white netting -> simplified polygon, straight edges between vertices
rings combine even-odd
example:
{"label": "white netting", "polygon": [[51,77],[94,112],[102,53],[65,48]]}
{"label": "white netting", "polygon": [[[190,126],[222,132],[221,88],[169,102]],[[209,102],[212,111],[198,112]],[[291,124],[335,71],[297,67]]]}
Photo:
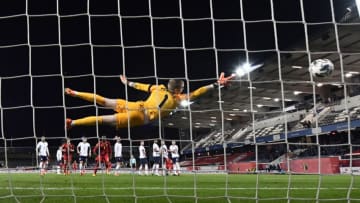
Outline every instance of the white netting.
{"label": "white netting", "polygon": [[[173,1],[147,0],[134,2],[129,0],[95,1],[33,1],[0,2],[0,57],[2,66],[0,70],[1,146],[0,202],[149,202],[208,202],[274,202],[346,202],[359,201],[360,142],[358,129],[360,125],[360,71],[358,37],[359,20],[355,2],[330,0],[313,1],[307,0],[226,0]],[[63,94],[66,87],[81,91],[132,101],[145,100],[148,96],[120,83],[119,74],[127,75],[129,81],[156,84],[166,84],[170,78],[184,79],[186,93],[215,82],[223,71],[227,76],[243,65],[229,87],[215,88],[189,105],[179,106],[169,117],[161,118],[145,126],[133,128],[129,125],[121,129],[100,125],[75,127],[68,131],[64,127],[66,117],[75,119],[91,115],[112,115],[114,111],[96,104],[95,100],[89,103]],[[95,163],[92,156],[85,176],[80,176],[78,169],[71,169],[71,176],[59,176],[55,153],[62,140],[69,137],[75,146],[85,135],[93,147],[105,134],[113,147],[115,135],[121,136],[123,148],[123,165],[119,171],[113,169],[109,177],[103,165],[97,177],[91,177]],[[153,163],[152,146],[155,139],[162,139],[169,146],[173,139],[181,149],[181,177],[167,176],[140,177],[130,162],[130,155],[139,156],[138,145],[144,139],[149,161],[149,174]],[[335,64],[335,70],[331,76],[322,78],[315,77],[307,71],[310,63],[319,58],[327,58]],[[43,135],[49,143],[50,157],[46,176],[38,176],[40,159],[34,149]],[[115,172],[120,172],[120,177],[113,176]],[[160,173],[168,172],[160,167]]]}

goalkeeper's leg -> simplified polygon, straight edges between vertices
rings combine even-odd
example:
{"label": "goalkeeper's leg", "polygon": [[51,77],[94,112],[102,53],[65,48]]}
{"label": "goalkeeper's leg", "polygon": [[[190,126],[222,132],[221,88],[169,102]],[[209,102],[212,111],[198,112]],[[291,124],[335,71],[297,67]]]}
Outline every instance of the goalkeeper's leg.
{"label": "goalkeeper's leg", "polygon": [[102,106],[109,107],[115,110],[117,105],[117,99],[112,99],[106,98],[102,96],[96,94],[85,92],[81,92],[73,90],[69,88],[65,88],[65,94],[70,96],[75,97],[82,99],[86,101],[93,102],[95,101],[96,103],[97,104]]}
{"label": "goalkeeper's leg", "polygon": [[115,126],[118,128],[124,128],[128,127],[130,121],[130,126],[132,127],[136,126],[140,126],[147,123],[145,120],[145,115],[143,111],[127,111],[129,112],[122,113],[118,113],[113,115],[99,116],[91,116],[79,119],[73,120],[68,118],[66,121],[66,128],[69,129],[75,126],[93,126],[97,124],[101,125],[106,124],[106,125]]}
{"label": "goalkeeper's leg", "polygon": [[105,124],[113,126],[116,126],[117,124],[117,119],[116,115],[108,115],[104,116],[91,116],[78,119],[74,120],[67,118],[66,121],[66,128],[69,129],[75,126],[94,126],[97,124],[101,125]]}

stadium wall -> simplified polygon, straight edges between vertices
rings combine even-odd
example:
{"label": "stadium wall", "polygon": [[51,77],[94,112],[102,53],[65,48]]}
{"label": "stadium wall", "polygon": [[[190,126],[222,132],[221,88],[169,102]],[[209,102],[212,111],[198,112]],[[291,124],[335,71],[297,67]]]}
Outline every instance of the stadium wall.
{"label": "stadium wall", "polygon": [[[296,173],[313,173],[330,174],[335,174],[340,173],[340,162],[339,157],[328,157],[324,158],[320,158],[320,162],[318,158],[312,158],[302,159],[290,160],[290,171]],[[320,171],[319,168],[319,163],[320,165]],[[287,170],[286,166],[284,168]]]}
{"label": "stadium wall", "polygon": [[[339,157],[328,157],[324,158],[320,158],[320,171],[319,168],[319,158],[312,158],[300,159],[290,160],[290,171],[293,173],[306,173],[315,174],[320,172],[322,174],[336,174],[340,173],[340,162]],[[250,172],[255,170],[256,166],[256,162],[241,162],[237,163],[232,163],[228,165],[228,169],[230,173],[245,173]],[[288,171],[287,164],[285,163],[280,163],[281,169],[284,171]],[[259,164],[258,168],[261,170],[264,170],[266,164]]]}

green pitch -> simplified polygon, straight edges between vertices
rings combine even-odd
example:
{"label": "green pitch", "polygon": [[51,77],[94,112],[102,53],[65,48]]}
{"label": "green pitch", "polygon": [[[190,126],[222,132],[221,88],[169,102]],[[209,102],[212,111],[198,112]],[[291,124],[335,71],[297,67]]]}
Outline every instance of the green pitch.
{"label": "green pitch", "polygon": [[222,203],[234,202],[255,203],[257,196],[260,203],[282,202],[287,203],[290,196],[290,203],[315,202],[317,196],[321,202],[329,202],[334,203],[347,202],[348,194],[352,202],[360,202],[360,176],[346,176],[292,175],[255,175],[193,174],[189,174],[178,176],[159,177],[155,176],[143,176],[124,174],[118,176],[97,174],[99,176],[93,177],[89,174],[82,176],[75,174],[68,176],[49,174],[42,177],[35,173],[23,174],[12,173],[10,174],[0,174],[0,203],[10,203],[14,202],[31,203],[39,202],[52,203],[74,202],[79,203],[120,203],[124,202],[149,203],[175,203],[190,202],[207,203],[211,202]]}

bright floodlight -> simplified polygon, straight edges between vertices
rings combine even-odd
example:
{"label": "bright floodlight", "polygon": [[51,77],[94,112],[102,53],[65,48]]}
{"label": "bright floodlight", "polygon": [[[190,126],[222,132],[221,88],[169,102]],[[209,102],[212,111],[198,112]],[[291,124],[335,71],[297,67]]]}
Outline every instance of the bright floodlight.
{"label": "bright floodlight", "polygon": [[186,107],[192,104],[194,102],[191,102],[187,100],[182,100],[180,103],[180,104],[182,107]]}
{"label": "bright floodlight", "polygon": [[240,67],[238,67],[236,71],[236,74],[240,77],[244,76],[246,74],[244,70]]}
{"label": "bright floodlight", "polygon": [[251,68],[252,67],[250,63],[244,63],[242,66],[242,67],[246,72],[250,72]]}
{"label": "bright floodlight", "polygon": [[263,66],[263,64],[253,65],[252,65],[249,63],[245,63],[237,67],[236,71],[235,71],[238,76],[241,77],[253,71],[262,66]]}

